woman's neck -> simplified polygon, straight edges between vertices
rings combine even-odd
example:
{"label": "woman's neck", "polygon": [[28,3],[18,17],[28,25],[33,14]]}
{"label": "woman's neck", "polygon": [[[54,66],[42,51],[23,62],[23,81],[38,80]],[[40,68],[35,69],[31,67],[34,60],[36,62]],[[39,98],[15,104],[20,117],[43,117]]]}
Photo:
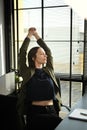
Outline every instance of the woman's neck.
{"label": "woman's neck", "polygon": [[42,64],[35,64],[35,68],[41,69],[42,68],[43,68]]}

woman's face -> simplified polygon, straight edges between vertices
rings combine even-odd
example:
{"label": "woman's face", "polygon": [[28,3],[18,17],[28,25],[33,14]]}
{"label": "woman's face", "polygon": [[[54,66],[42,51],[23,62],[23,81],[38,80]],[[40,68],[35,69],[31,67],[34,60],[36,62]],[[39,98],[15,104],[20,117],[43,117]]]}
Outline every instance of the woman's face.
{"label": "woman's face", "polygon": [[35,61],[34,59],[35,63],[40,64],[46,64],[47,62],[47,57],[46,53],[43,48],[40,47],[37,51]]}

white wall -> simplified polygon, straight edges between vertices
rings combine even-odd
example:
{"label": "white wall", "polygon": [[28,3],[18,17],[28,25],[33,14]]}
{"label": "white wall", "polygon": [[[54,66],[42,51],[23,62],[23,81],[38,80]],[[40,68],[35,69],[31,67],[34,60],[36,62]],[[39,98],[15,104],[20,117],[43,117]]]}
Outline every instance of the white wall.
{"label": "white wall", "polygon": [[4,29],[4,7],[3,0],[0,0],[0,76],[4,74],[5,74],[5,52],[4,47],[5,49],[4,45],[5,47],[5,42]]}

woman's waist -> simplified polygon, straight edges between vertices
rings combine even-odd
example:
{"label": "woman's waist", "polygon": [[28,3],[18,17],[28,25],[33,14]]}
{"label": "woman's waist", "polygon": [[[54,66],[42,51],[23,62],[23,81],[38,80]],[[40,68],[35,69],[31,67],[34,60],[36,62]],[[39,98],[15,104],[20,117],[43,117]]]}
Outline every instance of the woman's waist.
{"label": "woman's waist", "polygon": [[[34,103],[33,101],[32,105],[28,108],[27,114],[30,116],[28,117],[33,116],[40,114],[56,114],[56,112],[54,108],[54,105],[50,105],[53,103],[46,103],[42,104],[40,100],[39,105],[38,103]],[[44,102],[45,102],[45,101],[41,101]],[[35,100],[35,102],[36,102],[36,101]],[[46,101],[46,102],[47,102],[48,101]]]}
{"label": "woman's waist", "polygon": [[53,105],[53,100],[45,100],[43,101],[32,101],[32,105],[41,106],[48,106]]}

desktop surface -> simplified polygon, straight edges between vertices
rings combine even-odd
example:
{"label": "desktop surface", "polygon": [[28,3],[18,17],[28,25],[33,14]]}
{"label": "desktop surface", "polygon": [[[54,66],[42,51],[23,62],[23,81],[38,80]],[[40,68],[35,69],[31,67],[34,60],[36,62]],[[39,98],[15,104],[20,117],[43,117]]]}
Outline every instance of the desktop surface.
{"label": "desktop surface", "polygon": [[[61,123],[57,126],[55,130],[87,130],[87,121],[85,121],[74,119],[69,119],[67,114],[67,118],[66,116]],[[81,99],[76,105],[73,109],[76,108],[82,108],[87,109],[87,94],[85,95],[81,98]],[[70,114],[73,110],[69,113]]]}

